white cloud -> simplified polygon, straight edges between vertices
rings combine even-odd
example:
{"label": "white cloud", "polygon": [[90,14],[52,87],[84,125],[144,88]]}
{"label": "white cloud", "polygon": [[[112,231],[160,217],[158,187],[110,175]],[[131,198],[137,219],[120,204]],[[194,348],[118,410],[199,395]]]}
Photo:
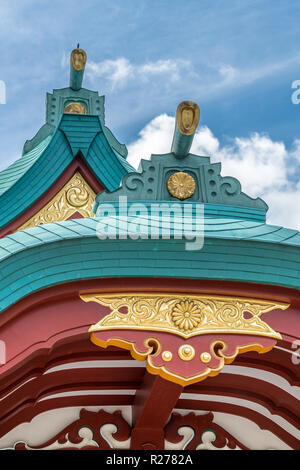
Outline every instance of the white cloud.
{"label": "white cloud", "polygon": [[[268,222],[289,227],[300,229],[299,209],[300,205],[300,183],[299,179],[300,169],[300,141],[295,141],[292,149],[288,151],[283,143],[274,141],[267,135],[254,133],[247,138],[234,138],[230,145],[221,146],[219,141],[207,126],[201,126],[196,133],[191,150],[192,153],[211,156],[213,162],[222,162],[222,176],[234,176],[240,180],[243,192],[254,198],[259,197],[263,198],[269,206]],[[141,158],[150,159],[150,154],[170,152],[175,124],[175,118],[162,113],[151,121],[140,131],[138,139],[128,146],[129,155],[127,160],[137,168]]]}
{"label": "white cloud", "polygon": [[172,135],[174,130],[175,119],[163,113],[162,115],[158,116],[151,121],[140,131],[138,140],[132,143],[128,147],[128,153],[129,151],[128,161],[137,168],[141,158],[146,159],[150,158],[151,154],[160,153],[166,153],[170,152]]}
{"label": "white cloud", "polygon": [[299,63],[300,59],[300,55],[298,54],[280,61],[261,64],[257,64],[247,67],[241,67],[227,63],[213,62],[212,63],[202,62],[197,66],[188,60],[180,59],[168,59],[153,61],[137,64],[124,57],[120,57],[112,60],[105,60],[98,62],[88,61],[86,68],[86,74],[89,80],[93,82],[100,78],[109,86],[110,90],[117,89],[138,82],[143,83],[154,79],[158,79],[163,76],[165,81],[160,81],[160,87],[162,83],[167,86],[171,82],[173,87],[176,82],[179,86],[184,78],[186,87],[191,90],[195,88],[198,94],[203,94],[203,99],[216,98],[216,95],[222,93],[227,90],[236,89],[244,86],[248,86],[259,80],[271,77]]}
{"label": "white cloud", "polygon": [[91,79],[98,77],[106,79],[110,81],[113,88],[117,85],[122,85],[132,76],[134,67],[130,63],[127,58],[119,58],[115,60],[106,60],[99,63],[92,62],[88,62],[86,69],[87,71],[87,76]]}
{"label": "white cloud", "polygon": [[219,89],[243,86],[252,84],[261,79],[265,79],[269,77],[273,77],[277,74],[298,64],[300,60],[300,55],[297,54],[283,60],[270,62],[263,64],[255,64],[255,66],[243,68],[234,67],[229,64],[220,64],[212,67],[216,67],[218,72],[222,80],[211,84],[212,88],[221,88]]}
{"label": "white cloud", "polygon": [[97,78],[102,78],[106,80],[110,83],[112,88],[126,84],[130,80],[141,80],[143,81],[151,79],[151,77],[156,76],[167,75],[172,82],[180,79],[182,70],[188,67],[190,63],[181,59],[175,60],[168,59],[166,60],[160,60],[153,62],[147,62],[143,64],[133,64],[126,58],[122,57],[114,60],[105,60],[97,63],[89,61],[86,67],[86,72],[89,79],[94,80]]}
{"label": "white cloud", "polygon": [[185,69],[190,65],[190,61],[178,60],[173,60],[169,59],[167,60],[159,60],[155,62],[149,62],[137,67],[137,71],[143,78],[151,77],[151,75],[165,74],[169,75],[170,79],[174,81],[179,80],[181,75],[181,71]]}

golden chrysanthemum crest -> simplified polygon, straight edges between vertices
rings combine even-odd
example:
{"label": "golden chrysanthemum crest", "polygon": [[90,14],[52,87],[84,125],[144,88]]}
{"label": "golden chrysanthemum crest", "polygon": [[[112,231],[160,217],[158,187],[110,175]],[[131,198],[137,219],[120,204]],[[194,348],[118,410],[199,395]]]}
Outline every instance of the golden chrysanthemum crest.
{"label": "golden chrysanthemum crest", "polygon": [[192,196],[195,192],[196,188],[196,184],[194,178],[190,174],[183,172],[176,172],[169,177],[167,181],[167,188],[170,194],[178,199],[183,200],[188,198]]}
{"label": "golden chrysanthemum crest", "polygon": [[200,308],[192,301],[185,300],[180,302],[175,305],[173,309],[171,314],[171,318],[175,326],[182,330],[186,331],[188,330],[192,330],[201,324],[203,320],[203,315]]}

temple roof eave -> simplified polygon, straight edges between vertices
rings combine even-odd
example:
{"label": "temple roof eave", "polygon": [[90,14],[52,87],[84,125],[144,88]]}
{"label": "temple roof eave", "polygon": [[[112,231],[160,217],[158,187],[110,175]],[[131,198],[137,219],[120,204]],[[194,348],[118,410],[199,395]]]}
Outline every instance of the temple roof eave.
{"label": "temple roof eave", "polygon": [[188,251],[185,246],[185,239],[129,239],[98,239],[96,231],[98,218],[85,218],[50,224],[36,227],[10,235],[0,240],[0,262],[1,268],[0,291],[0,311],[4,310],[22,298],[38,290],[58,284],[88,279],[118,277],[155,277],[222,280],[274,285],[300,290],[299,264],[300,260],[300,232],[270,225],[244,221],[228,230],[228,226],[216,221],[210,220],[209,228],[205,233],[203,249]]}

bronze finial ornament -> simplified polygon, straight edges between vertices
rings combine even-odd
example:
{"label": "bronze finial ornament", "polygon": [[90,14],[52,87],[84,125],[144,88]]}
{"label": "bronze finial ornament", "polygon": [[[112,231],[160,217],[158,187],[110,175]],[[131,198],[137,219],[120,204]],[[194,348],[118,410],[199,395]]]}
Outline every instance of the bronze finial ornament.
{"label": "bronze finial ornament", "polygon": [[76,71],[80,71],[84,69],[86,64],[87,57],[86,53],[83,49],[77,48],[73,50],[71,54],[71,65]]}
{"label": "bronze finial ornament", "polygon": [[85,67],[87,59],[87,55],[85,51],[78,47],[71,52],[70,61],[71,65],[70,70],[70,88],[77,91],[81,89],[83,80],[84,72]]}
{"label": "bronze finial ornament", "polygon": [[200,118],[200,109],[198,105],[192,101],[183,101],[178,105],[176,115],[176,121],[175,128],[171,150],[171,152],[175,154],[176,157],[180,158],[184,158],[188,154],[192,144],[193,140]]}
{"label": "bronze finial ornament", "polygon": [[192,101],[183,101],[178,105],[176,115],[176,123],[181,134],[186,135],[184,136],[189,136],[195,133],[197,127],[200,119],[200,109],[198,105]]}

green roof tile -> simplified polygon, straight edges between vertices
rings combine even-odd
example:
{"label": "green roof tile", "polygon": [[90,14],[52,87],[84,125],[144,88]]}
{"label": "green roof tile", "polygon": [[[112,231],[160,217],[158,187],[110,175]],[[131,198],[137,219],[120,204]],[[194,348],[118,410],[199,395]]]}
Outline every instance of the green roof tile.
{"label": "green roof tile", "polygon": [[30,152],[25,154],[8,168],[0,173],[0,202],[1,206],[0,221],[0,228],[4,227],[19,216],[44,194],[59,177],[76,156],[79,151],[87,165],[106,189],[110,191],[118,187],[123,176],[129,171],[134,170],[110,145],[104,132],[99,116],[64,114],[54,134],[49,136]]}
{"label": "green roof tile", "polygon": [[[86,218],[67,221],[36,227],[10,235],[0,241],[0,307],[2,311],[25,296],[38,290],[64,282],[69,282],[80,279],[133,276],[205,279],[217,279],[268,284],[300,289],[300,233],[292,230],[251,221],[239,220],[232,221],[232,227],[228,233],[228,219],[223,222],[210,219],[209,230],[205,233],[204,244],[202,250],[190,251],[185,249],[186,239],[132,240],[99,240],[96,235],[97,219]],[[252,235],[249,239],[249,229]]]}

